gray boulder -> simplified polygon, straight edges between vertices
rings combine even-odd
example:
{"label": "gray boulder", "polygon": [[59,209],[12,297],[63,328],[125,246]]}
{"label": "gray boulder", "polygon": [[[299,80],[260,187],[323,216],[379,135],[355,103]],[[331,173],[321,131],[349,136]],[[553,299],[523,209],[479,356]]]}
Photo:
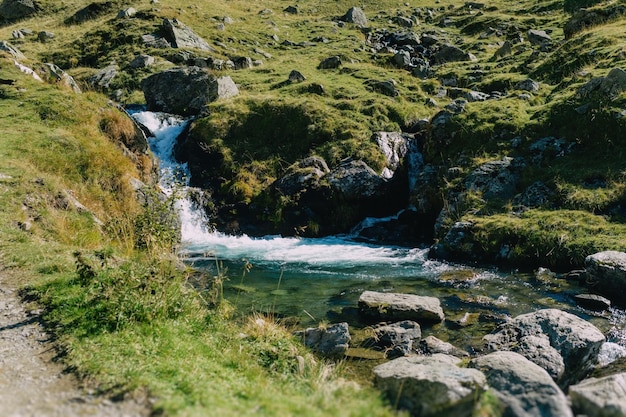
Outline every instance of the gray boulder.
{"label": "gray boulder", "polygon": [[274,182],[272,186],[281,192],[282,195],[292,196],[302,192],[308,189],[317,188],[319,184],[320,179],[330,172],[326,162],[320,157],[311,156],[297,162],[288,168],[283,176]]}
{"label": "gray boulder", "polygon": [[288,78],[288,82],[292,84],[304,82],[306,78],[301,72],[296,70],[292,70],[289,74]]}
{"label": "gray boulder", "polygon": [[352,200],[372,198],[380,196],[384,191],[385,179],[374,171],[364,162],[360,160],[351,160],[337,166],[328,174],[326,178],[332,190],[347,199]]}
{"label": "gray boulder", "polygon": [[511,157],[506,157],[500,160],[488,162],[480,166],[468,175],[465,181],[465,186],[468,191],[477,191],[481,192],[484,198],[489,199],[497,198],[502,199],[512,198],[515,194],[516,188],[519,182],[522,165]]}
{"label": "gray boulder", "polygon": [[14,58],[18,60],[24,59],[25,58],[24,54],[15,47],[8,42],[4,41],[0,41],[0,51],[3,51],[8,53]]}
{"label": "gray boulder", "polygon": [[373,328],[374,336],[377,346],[387,349],[387,356],[392,358],[409,355],[421,338],[421,329],[418,323],[410,320],[406,320],[400,322],[388,324],[380,325]]}
{"label": "gray boulder", "polygon": [[114,78],[119,74],[119,68],[116,64],[112,64],[99,70],[88,79],[88,82],[91,86],[101,90],[110,88],[110,86]]}
{"label": "gray boulder", "polygon": [[139,54],[138,56],[137,54],[129,64],[131,68],[136,69],[149,67],[155,63],[155,58],[152,56],[144,54]]}
{"label": "gray boulder", "polygon": [[479,369],[485,375],[490,388],[503,406],[502,417],[534,417],[538,416],[547,417],[568,417],[573,415],[565,395],[555,383],[546,371],[521,355],[508,351],[493,353],[473,359],[468,367]]}
{"label": "gray boulder", "polygon": [[476,57],[473,55],[464,51],[460,48],[452,45],[442,45],[435,53],[433,56],[434,64],[444,64],[448,62],[467,61],[476,61]]}
{"label": "gray boulder", "polygon": [[372,80],[365,83],[372,91],[391,97],[395,97],[399,95],[399,91],[397,89],[395,80],[375,81]]}
{"label": "gray boulder", "polygon": [[576,385],[570,386],[569,391],[573,410],[578,414],[597,417],[626,417],[626,373],[620,373],[600,378],[589,378]]}
{"label": "gray boulder", "polygon": [[352,7],[346,12],[347,13],[338,20],[354,24],[361,27],[366,27],[368,24],[368,20],[365,14],[361,8],[357,7]]}
{"label": "gray boulder", "polygon": [[521,315],[500,326],[495,333],[487,335],[483,338],[486,348],[492,351],[507,350],[519,353],[546,370],[555,381],[562,387],[566,387],[581,380],[592,368],[595,363],[600,349],[605,340],[604,335],[592,324],[572,314],[556,309],[544,309],[536,312]]}
{"label": "gray boulder", "polygon": [[37,8],[33,0],[3,0],[2,4],[0,4],[0,17],[6,20],[15,20],[25,18],[31,16],[37,12]]}
{"label": "gray boulder", "polygon": [[520,90],[532,92],[538,92],[540,87],[539,83],[529,78],[524,80],[517,83],[514,87],[515,89]]}
{"label": "gray boulder", "polygon": [[117,18],[120,19],[127,18],[131,18],[135,16],[137,12],[135,8],[131,7],[118,11]]}
{"label": "gray boulder", "polygon": [[408,410],[411,415],[423,417],[463,417],[471,415],[475,404],[487,387],[485,376],[478,369],[460,368],[452,360],[437,356],[429,357],[412,356],[399,358],[378,366],[374,370],[376,386],[386,394],[400,408]]}
{"label": "gray boulder", "polygon": [[68,74],[55,64],[50,63],[46,63],[42,65],[43,78],[52,83],[56,83],[64,87],[69,89],[78,94],[82,92],[79,86],[73,77]]}
{"label": "gray boulder", "polygon": [[344,356],[347,351],[351,337],[349,333],[349,328],[346,322],[334,324],[326,327],[311,328],[295,333],[296,336],[301,338],[306,346],[326,357],[335,358],[340,358]]}
{"label": "gray boulder", "polygon": [[548,44],[552,42],[552,38],[548,35],[546,31],[532,29],[527,32],[528,40],[533,44],[541,46]]}
{"label": "gray boulder", "polygon": [[411,138],[407,135],[399,132],[375,132],[372,137],[372,140],[376,142],[384,155],[387,162],[382,174],[383,177],[388,179],[392,178],[394,173],[400,166],[409,149],[409,142]]}
{"label": "gray boulder", "polygon": [[162,26],[166,34],[166,38],[174,48],[192,48],[201,50],[214,52],[215,50],[203,39],[181,22],[176,19],[164,19]]}
{"label": "gray boulder", "polygon": [[148,108],[153,111],[162,111],[175,114],[188,115],[200,114],[207,104],[221,98],[229,98],[235,96],[239,93],[238,88],[229,76],[217,77],[198,67],[175,67],[153,75],[143,80],[141,84]]}
{"label": "gray boulder", "polygon": [[446,342],[435,337],[430,335],[420,341],[420,347],[422,352],[429,355],[440,354],[450,355],[456,357],[465,357],[469,356],[469,353],[458,348],[450,343]]}
{"label": "gray boulder", "polygon": [[599,295],[593,294],[578,294],[573,297],[575,301],[580,307],[586,308],[590,310],[601,311],[609,309],[611,306],[611,302],[606,298]]}
{"label": "gray boulder", "polygon": [[371,291],[366,291],[361,294],[358,302],[359,310],[362,315],[368,317],[385,320],[412,320],[418,322],[440,322],[444,320],[445,316],[438,299],[434,297],[421,296],[409,294],[391,293],[386,293]]}
{"label": "gray boulder", "polygon": [[333,56],[327,58],[320,62],[319,66],[318,64],[318,69],[334,69],[339,68],[342,64],[341,58],[338,56]]}
{"label": "gray boulder", "polygon": [[594,291],[609,298],[613,301],[620,303],[626,302],[626,253],[614,251],[605,251],[589,255],[585,260],[585,268],[587,276],[587,282],[592,286]]}

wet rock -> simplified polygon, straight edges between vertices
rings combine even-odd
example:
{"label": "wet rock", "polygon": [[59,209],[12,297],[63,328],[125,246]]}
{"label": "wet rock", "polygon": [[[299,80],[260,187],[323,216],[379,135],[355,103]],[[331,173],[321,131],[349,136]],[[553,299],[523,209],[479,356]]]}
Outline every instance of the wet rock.
{"label": "wet rock", "polygon": [[33,0],[3,0],[0,6],[0,18],[11,21],[13,20],[22,19],[33,15],[37,12],[37,8]]}
{"label": "wet rock", "polygon": [[426,417],[432,416],[443,417],[465,417],[471,415],[476,401],[487,388],[485,376],[477,369],[460,368],[455,365],[452,360],[437,356],[433,357],[424,357],[414,356],[399,358],[378,366],[374,370],[376,386],[386,394],[398,407],[409,411],[412,415]]}
{"label": "wet rock", "polygon": [[381,175],[385,178],[389,179],[392,178],[394,173],[400,166],[409,149],[410,136],[397,132],[375,132],[371,139],[376,142],[386,158],[386,165]]}
{"label": "wet rock", "polygon": [[279,190],[284,195],[291,196],[305,191],[309,189],[313,189],[318,187],[320,179],[330,172],[326,163],[322,158],[312,156],[299,161],[288,168],[283,176],[276,181],[272,186]]}
{"label": "wet rock", "polygon": [[388,350],[385,355],[389,358],[395,358],[401,356],[406,356],[410,354],[421,338],[421,329],[418,323],[410,320],[406,320],[400,322],[382,325],[374,327],[373,330],[377,346]]}
{"label": "wet rock", "polygon": [[521,354],[547,371],[554,380],[562,387],[566,387],[578,381],[590,371],[605,340],[604,335],[592,324],[569,313],[555,309],[544,309],[533,313],[523,314],[500,326],[495,333],[487,335],[483,338],[486,348],[492,351],[503,350],[513,351]]}
{"label": "wet rock", "polygon": [[338,56],[333,56],[327,58],[320,62],[319,66],[318,64],[318,69],[334,69],[339,68],[342,64],[341,58]]}
{"label": "wet rock", "polygon": [[626,293],[624,290],[626,287],[626,253],[614,251],[604,251],[588,256],[585,260],[585,267],[587,279],[587,283],[590,284],[594,291],[609,298],[613,301],[620,303],[626,303]]}
{"label": "wet rock", "polygon": [[573,416],[566,397],[545,370],[517,353],[506,351],[493,353],[473,359],[468,367],[479,369],[485,375],[490,388],[504,407],[502,411],[502,416],[529,417],[543,416],[565,417]]}
{"label": "wet rock", "polygon": [[346,322],[334,324],[326,327],[311,328],[295,333],[296,337],[300,337],[306,346],[326,357],[335,358],[340,358],[344,356],[347,351],[351,337],[349,333],[349,328]]}
{"label": "wet rock", "polygon": [[148,108],[153,111],[161,111],[183,115],[200,114],[207,104],[216,100],[233,97],[239,93],[238,88],[229,76],[217,77],[198,67],[175,67],[153,75],[142,81],[142,87]]}
{"label": "wet rock", "polygon": [[203,39],[181,22],[176,19],[164,19],[162,26],[163,29],[166,34],[167,41],[175,48],[192,48],[201,50],[214,52],[215,50]]}
{"label": "wet rock", "polygon": [[361,27],[366,27],[368,24],[368,20],[364,12],[361,8],[357,7],[351,7],[339,20],[341,21],[354,24]]}
{"label": "wet rock", "polygon": [[441,340],[431,335],[430,335],[420,341],[420,348],[423,353],[428,355],[441,354],[450,355],[456,357],[465,357],[470,356],[468,352],[464,351],[449,343]]}
{"label": "wet rock", "polygon": [[365,162],[352,160],[343,163],[330,171],[326,178],[333,190],[347,199],[360,199],[377,197],[382,194],[385,183],[385,179],[370,168]]}
{"label": "wet rock", "polygon": [[610,300],[604,297],[598,295],[592,294],[577,294],[574,298],[577,304],[584,308],[590,309],[591,310],[602,311],[610,308],[611,304]]}
{"label": "wet rock", "polygon": [[601,416],[622,417],[626,416],[626,373],[622,373],[600,378],[589,378],[576,385],[570,386],[569,393],[572,403],[573,410],[578,414],[584,414],[590,416]]}
{"label": "wet rock", "polygon": [[361,294],[358,304],[360,312],[363,316],[383,320],[412,320],[418,322],[440,322],[444,320],[445,316],[440,304],[439,298],[422,296],[409,294],[391,293],[386,293],[371,291],[366,291]]}

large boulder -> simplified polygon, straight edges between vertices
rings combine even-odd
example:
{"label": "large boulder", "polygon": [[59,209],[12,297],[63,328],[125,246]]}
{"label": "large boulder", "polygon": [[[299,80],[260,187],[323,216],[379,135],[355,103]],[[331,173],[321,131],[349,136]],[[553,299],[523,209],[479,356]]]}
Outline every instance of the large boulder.
{"label": "large boulder", "polygon": [[184,115],[195,115],[201,113],[207,104],[221,98],[233,97],[239,93],[238,88],[229,76],[217,77],[198,67],[175,67],[153,75],[145,79],[141,82],[148,109],[152,111],[161,111],[169,113]]}
{"label": "large boulder", "polygon": [[579,88],[578,93],[582,98],[586,98],[595,93],[603,97],[606,96],[612,98],[616,97],[624,91],[626,91],[626,71],[620,68],[614,68],[604,77],[597,77],[592,79]]}
{"label": "large boulder", "polygon": [[620,373],[600,378],[589,378],[576,385],[570,386],[569,393],[572,403],[572,408],[577,414],[598,417],[626,417],[626,373]]}
{"label": "large boulder", "polygon": [[606,296],[612,301],[622,304],[626,303],[626,253],[615,251],[605,251],[590,255],[585,260],[585,267],[588,283],[593,286],[593,291]]}
{"label": "large boulder", "polygon": [[3,0],[2,4],[0,4],[0,16],[2,19],[11,21],[28,17],[36,13],[37,12],[37,8],[33,0]]}
{"label": "large boulder", "polygon": [[387,350],[387,357],[394,358],[400,356],[406,356],[410,354],[420,341],[421,337],[421,328],[417,322],[406,320],[401,322],[386,324],[382,324],[373,328],[376,345]]}
{"label": "large boulder", "polygon": [[423,417],[433,416],[440,417],[463,417],[471,415],[475,404],[487,387],[485,376],[476,369],[457,367],[455,359],[447,359],[443,356],[435,355],[431,357],[416,356],[399,358],[378,366],[374,370],[376,386],[380,389],[400,408],[408,410],[411,415]]}
{"label": "large boulder", "polygon": [[517,353],[506,351],[500,351],[476,358],[471,361],[469,366],[482,371],[485,375],[490,388],[503,406],[502,417],[533,417],[537,416],[548,417],[568,417],[573,415],[565,395],[556,384],[545,370]]}
{"label": "large boulder", "polygon": [[174,48],[192,48],[207,51],[214,51],[214,49],[202,38],[181,22],[176,19],[164,19],[162,26],[165,33],[165,37]]}
{"label": "large boulder", "polygon": [[384,192],[385,180],[382,176],[378,174],[363,161],[359,160],[351,160],[339,165],[330,171],[326,178],[332,189],[346,199],[353,200],[367,199],[379,196]]}
{"label": "large boulder", "polygon": [[358,7],[352,7],[347,11],[345,15],[340,18],[339,20],[350,23],[354,24],[361,27],[365,27],[369,24],[366,16],[362,9]]}
{"label": "large boulder", "polygon": [[387,293],[371,291],[366,291],[361,294],[358,303],[360,312],[363,316],[373,318],[385,320],[412,320],[418,322],[440,322],[444,320],[445,316],[438,299],[434,297],[421,296],[409,294],[393,293]]}
{"label": "large boulder", "polygon": [[469,174],[465,181],[465,186],[468,191],[477,191],[482,193],[482,197],[486,199],[507,199],[512,198],[515,194],[516,188],[520,178],[521,169],[524,164],[510,157],[506,157],[500,160],[488,162],[481,165]]}
{"label": "large boulder", "polygon": [[556,309],[546,309],[521,315],[501,325],[494,333],[487,335],[483,338],[487,349],[493,351],[507,350],[519,353],[548,372],[551,377],[562,387],[566,387],[581,380],[594,366],[601,347],[605,340],[604,335],[592,324],[572,314]]}
{"label": "large boulder", "polygon": [[467,52],[456,46],[450,45],[443,45],[433,54],[433,62],[436,64],[444,64],[448,62],[467,61],[476,61],[476,57],[470,53]]}

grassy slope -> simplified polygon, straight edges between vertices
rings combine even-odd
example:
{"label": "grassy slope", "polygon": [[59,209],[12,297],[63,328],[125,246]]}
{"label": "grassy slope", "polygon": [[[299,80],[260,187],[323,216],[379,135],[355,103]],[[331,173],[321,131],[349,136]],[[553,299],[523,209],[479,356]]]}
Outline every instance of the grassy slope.
{"label": "grassy slope", "polygon": [[[134,249],[135,217],[142,213],[133,201],[126,178],[142,176],[98,128],[108,105],[98,92],[79,96],[32,80],[16,71],[9,59],[0,60],[0,78],[18,80],[15,86],[1,86],[0,117],[6,121],[0,140],[0,172],[6,176],[0,179],[0,248],[3,267],[21,271],[28,292],[49,307],[47,318],[54,327],[69,366],[94,379],[103,389],[124,390],[145,387],[158,398],[157,407],[169,414],[227,415],[260,413],[267,415],[388,415],[378,395],[345,381],[334,369],[313,359],[281,329],[262,319],[233,325],[221,309],[206,310],[206,298],[188,291],[185,277],[157,247],[147,253]],[[25,64],[52,60],[82,81],[114,59],[124,68],[136,52],[144,52],[138,36],[153,31],[163,17],[177,17],[210,42],[224,42],[217,55],[247,55],[257,58],[256,47],[273,54],[261,67],[231,74],[242,89],[241,97],[226,106],[212,106],[215,117],[206,123],[218,131],[225,119],[244,124],[256,110],[299,105],[313,113],[313,121],[329,131],[336,144],[315,148],[332,162],[360,152],[374,167],[380,161],[368,141],[371,130],[395,130],[409,121],[433,114],[423,103],[437,85],[436,81],[423,82],[386,64],[385,57],[373,57],[363,43],[364,35],[350,26],[340,28],[328,21],[354,5],[347,1],[299,1],[300,15],[283,14],[284,2],[202,1],[190,6],[166,0],[153,7],[139,2],[131,4],[147,17],[120,24],[110,14],[79,25],[65,25],[63,21],[88,2],[76,0],[41,2],[45,14],[0,29],[0,38],[9,39],[12,30],[22,27],[55,32],[55,38],[45,44],[30,38],[15,44],[28,56]],[[463,35],[462,45],[479,57],[479,67],[489,75],[472,82],[470,64],[446,64],[438,74],[457,76],[465,86],[478,89],[507,88],[530,75],[543,83],[540,92],[526,103],[510,97],[497,102],[472,103],[459,123],[463,131],[439,158],[455,160],[463,152],[466,173],[479,163],[514,152],[498,134],[505,129],[530,141],[547,134],[578,138],[586,148],[527,175],[524,181],[547,180],[560,190],[567,212],[537,210],[515,218],[497,207],[492,216],[473,217],[489,252],[514,235],[522,256],[540,250],[546,260],[556,253],[579,261],[581,252],[603,248],[623,248],[625,232],[619,218],[606,218],[593,214],[624,200],[624,166],[620,155],[622,125],[606,116],[623,102],[599,103],[593,119],[578,118],[570,110],[579,104],[573,92],[592,75],[600,76],[623,63],[623,19],[586,30],[560,45],[554,53],[534,55],[531,49],[520,50],[513,56],[491,62],[497,39],[480,39],[481,30],[503,20],[527,28],[554,27],[553,38],[562,39],[562,26],[568,15],[558,1],[524,1],[514,4],[495,2],[499,10],[467,18],[467,23],[445,29],[453,38]],[[361,1],[374,26],[386,27],[391,16],[411,10],[400,1]],[[76,197],[109,227],[102,232],[89,214],[57,208],[54,203],[56,194],[70,188]],[[297,86],[275,88],[295,68],[305,74],[308,83],[323,84],[327,93],[323,98],[305,93]],[[401,96],[393,99],[366,90],[365,80],[396,79]],[[126,89],[126,102],[143,100],[135,88],[146,72],[126,71],[116,86]],[[282,40],[307,41],[316,36],[327,36],[332,42],[309,48],[284,47],[267,40],[274,33]],[[347,59],[343,70],[322,72],[315,69],[322,58],[338,53]],[[583,186],[590,177],[606,178],[609,187],[590,189]],[[220,17],[231,16],[236,22],[220,32],[216,27]],[[86,253],[82,269],[77,273],[73,251]],[[255,185],[248,171],[234,177]],[[163,58],[150,71],[171,66]],[[266,7],[275,11],[269,18],[257,13]],[[599,51],[592,59],[582,59],[592,47]],[[285,168],[297,154],[275,165]],[[243,193],[249,197],[260,190],[253,187]],[[93,251],[108,261],[102,267]],[[298,366],[298,356],[304,357],[304,372]],[[18,222],[33,224],[27,233]],[[457,2],[441,1],[436,7],[445,7]],[[268,180],[257,177],[258,188]]]}

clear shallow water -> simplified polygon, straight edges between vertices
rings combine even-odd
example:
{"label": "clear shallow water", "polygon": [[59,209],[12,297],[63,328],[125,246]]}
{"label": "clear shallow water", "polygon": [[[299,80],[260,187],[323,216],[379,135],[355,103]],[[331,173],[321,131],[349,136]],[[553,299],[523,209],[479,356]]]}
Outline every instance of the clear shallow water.
{"label": "clear shallow water", "polygon": [[620,346],[626,346],[626,315],[620,310],[598,315],[582,310],[573,303],[572,296],[585,290],[572,283],[551,277],[547,274],[511,274],[428,260],[426,249],[376,245],[353,241],[350,236],[338,236],[316,239],[283,238],[278,236],[255,238],[244,236],[231,236],[207,230],[203,225],[208,223],[184,196],[189,176],[187,167],[176,162],[171,154],[176,138],[185,127],[185,121],[174,116],[148,112],[136,112],[133,117],[153,132],[155,137],[149,139],[151,148],[161,161],[161,186],[167,194],[180,190],[179,209],[182,223],[183,255],[187,263],[212,275],[225,272],[228,279],[224,285],[224,296],[238,306],[239,311],[271,313],[279,317],[289,317],[303,326],[316,324],[321,321],[347,321],[354,326],[362,326],[357,313],[357,302],[360,294],[366,290],[397,292],[433,296],[441,299],[447,321],[424,331],[466,349],[480,346],[480,338],[493,329],[500,320],[543,308],[557,308],[572,312],[591,321]]}

